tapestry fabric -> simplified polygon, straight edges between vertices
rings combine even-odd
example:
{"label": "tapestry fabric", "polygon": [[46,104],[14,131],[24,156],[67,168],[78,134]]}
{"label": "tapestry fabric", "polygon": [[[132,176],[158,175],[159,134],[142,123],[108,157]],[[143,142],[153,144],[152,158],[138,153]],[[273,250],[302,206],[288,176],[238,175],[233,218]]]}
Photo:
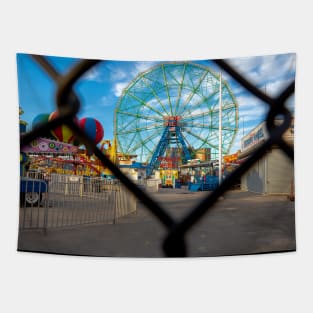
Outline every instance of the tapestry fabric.
{"label": "tapestry fabric", "polygon": [[295,224],[294,131],[296,54],[282,54],[211,60],[169,61],[135,61],[91,60],[66,57],[17,54],[20,144],[20,191],[18,251],[26,251],[73,255],[122,257],[204,257],[296,251]]}

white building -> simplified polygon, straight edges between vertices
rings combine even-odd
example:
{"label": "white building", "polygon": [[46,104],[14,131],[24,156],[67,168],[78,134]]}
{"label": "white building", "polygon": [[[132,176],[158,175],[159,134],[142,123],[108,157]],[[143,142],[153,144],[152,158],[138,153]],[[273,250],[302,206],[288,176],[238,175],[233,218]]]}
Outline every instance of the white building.
{"label": "white building", "polygon": [[[241,178],[241,189],[248,191],[265,194],[290,194],[292,181],[294,180],[294,167],[293,163],[278,146],[273,146],[264,157],[255,163]],[[262,122],[248,134],[241,139],[241,152],[238,159],[243,159],[249,156],[268,138],[268,134],[266,126],[266,122]],[[285,133],[283,137],[288,144],[293,145],[294,141],[294,121],[292,120],[291,126]]]}

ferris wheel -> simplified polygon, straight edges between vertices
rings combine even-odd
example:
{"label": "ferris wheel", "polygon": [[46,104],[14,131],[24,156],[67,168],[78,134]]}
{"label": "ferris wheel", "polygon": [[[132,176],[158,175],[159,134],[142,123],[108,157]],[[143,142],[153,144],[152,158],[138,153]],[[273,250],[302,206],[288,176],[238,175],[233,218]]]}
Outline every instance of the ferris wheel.
{"label": "ferris wheel", "polygon": [[[136,155],[139,162],[150,164],[157,161],[160,156],[165,153],[166,149],[175,147],[185,155],[185,159],[194,157],[196,151],[210,150],[211,159],[216,159],[218,155],[219,131],[219,94],[220,76],[209,68],[195,63],[187,62],[161,63],[138,75],[123,91],[118,101],[115,113],[115,133],[119,151],[125,155]],[[226,81],[222,80],[222,154],[228,154],[238,128],[238,104]]]}

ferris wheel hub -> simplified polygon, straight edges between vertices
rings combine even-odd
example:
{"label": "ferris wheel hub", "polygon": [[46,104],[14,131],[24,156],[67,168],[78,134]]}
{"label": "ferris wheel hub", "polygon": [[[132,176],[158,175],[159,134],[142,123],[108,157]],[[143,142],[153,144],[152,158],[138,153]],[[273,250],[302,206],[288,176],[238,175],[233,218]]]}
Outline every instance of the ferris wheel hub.
{"label": "ferris wheel hub", "polygon": [[180,116],[164,116],[164,126],[168,126],[172,127],[179,126],[179,121],[183,118]]}

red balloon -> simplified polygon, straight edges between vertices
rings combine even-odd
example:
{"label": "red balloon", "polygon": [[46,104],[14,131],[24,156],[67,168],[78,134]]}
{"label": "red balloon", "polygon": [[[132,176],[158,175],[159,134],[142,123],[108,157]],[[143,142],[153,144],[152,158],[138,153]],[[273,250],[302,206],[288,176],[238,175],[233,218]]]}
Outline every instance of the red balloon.
{"label": "red balloon", "polygon": [[101,141],[104,135],[104,130],[101,124],[97,119],[89,117],[84,117],[86,118],[82,118],[79,122],[79,125],[84,132],[97,144]]}

